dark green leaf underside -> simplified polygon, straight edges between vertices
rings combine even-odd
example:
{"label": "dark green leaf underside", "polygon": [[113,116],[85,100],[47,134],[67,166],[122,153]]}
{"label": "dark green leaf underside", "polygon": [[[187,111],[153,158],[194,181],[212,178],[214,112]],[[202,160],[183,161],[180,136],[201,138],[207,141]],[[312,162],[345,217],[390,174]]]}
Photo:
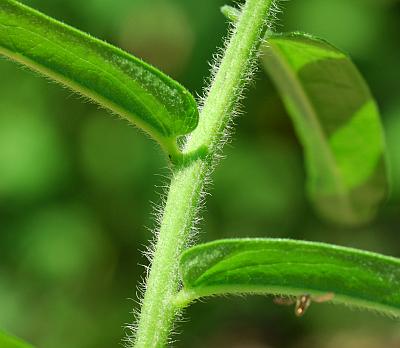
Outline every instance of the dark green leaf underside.
{"label": "dark green leaf underside", "polygon": [[28,344],[17,338],[9,335],[1,331],[0,332],[0,348],[32,348],[34,347],[29,344]]}
{"label": "dark green leaf underside", "polygon": [[146,131],[163,144],[173,142],[177,136],[187,134],[198,125],[198,112],[196,102],[190,93],[178,83],[153,67],[117,48],[46,16],[13,0],[1,0],[0,5],[0,53],[24,64],[90,98],[107,108],[125,117]]}
{"label": "dark green leaf underside", "polygon": [[378,110],[375,102],[364,80],[348,56],[324,41],[301,33],[270,34],[267,45],[263,48],[263,65],[273,80],[294,123],[296,131],[304,147],[308,180],[308,191],[318,210],[325,216],[337,222],[348,224],[357,224],[366,222],[373,218],[379,204],[385,196],[387,189],[387,177],[384,150],[384,139]]}
{"label": "dark green leaf underside", "polygon": [[396,317],[400,317],[400,259],[354,249],[319,243],[277,239],[227,239],[192,247],[183,254],[180,267],[185,292],[190,299],[217,294],[243,294],[247,293],[288,295],[295,296],[303,294],[319,295],[334,292],[333,302],[370,309]]}

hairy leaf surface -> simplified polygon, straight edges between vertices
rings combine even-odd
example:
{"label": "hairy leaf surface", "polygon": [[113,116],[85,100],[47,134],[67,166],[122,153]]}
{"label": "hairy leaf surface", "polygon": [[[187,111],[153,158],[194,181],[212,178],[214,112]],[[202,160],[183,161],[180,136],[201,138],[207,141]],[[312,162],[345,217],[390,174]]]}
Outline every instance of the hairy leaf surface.
{"label": "hairy leaf surface", "polygon": [[184,291],[189,299],[218,294],[243,294],[247,293],[298,296],[306,293],[315,296],[334,293],[333,302],[345,304],[373,310],[398,317],[400,316],[400,259],[364,251],[320,243],[278,239],[227,239],[200,245],[188,249],[181,257],[181,273],[184,286]]}
{"label": "hairy leaf surface", "polygon": [[153,67],[117,48],[40,13],[13,0],[0,0],[0,53],[29,67],[51,78],[92,99],[107,108],[125,117],[150,134],[167,148],[174,145],[176,137],[191,132],[198,124],[198,112],[196,102],[190,93],[178,83]]}
{"label": "hairy leaf surface", "polygon": [[269,35],[268,42],[263,49],[263,65],[273,80],[294,123],[296,131],[304,147],[308,182],[308,192],[318,210],[326,217],[339,223],[352,224],[360,224],[372,219],[380,202],[384,199],[387,189],[387,180],[384,138],[377,106],[364,80],[348,56],[324,41],[299,33]]}
{"label": "hairy leaf surface", "polygon": [[0,347],[3,348],[34,348],[31,345],[13,336],[7,334],[1,331],[0,332]]}

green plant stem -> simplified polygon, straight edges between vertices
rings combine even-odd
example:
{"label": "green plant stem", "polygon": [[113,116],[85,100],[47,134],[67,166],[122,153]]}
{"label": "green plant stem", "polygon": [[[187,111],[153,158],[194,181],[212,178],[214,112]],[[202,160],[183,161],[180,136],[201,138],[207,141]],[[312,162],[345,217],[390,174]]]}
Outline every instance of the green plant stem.
{"label": "green plant stem", "polygon": [[179,258],[188,242],[200,201],[205,179],[210,171],[212,162],[224,136],[224,131],[232,115],[232,111],[239,98],[240,92],[247,77],[254,59],[265,28],[266,21],[271,5],[272,0],[248,0],[243,8],[242,14],[233,32],[210,89],[201,113],[199,125],[189,138],[184,148],[184,153],[189,154],[205,146],[208,150],[208,157],[200,157],[182,166],[177,166],[174,170],[153,256],[153,260],[147,281],[145,294],[142,305],[134,346],[144,348],[163,347],[166,343],[176,317],[182,309],[175,305],[175,298],[180,286],[180,281],[178,271]]}

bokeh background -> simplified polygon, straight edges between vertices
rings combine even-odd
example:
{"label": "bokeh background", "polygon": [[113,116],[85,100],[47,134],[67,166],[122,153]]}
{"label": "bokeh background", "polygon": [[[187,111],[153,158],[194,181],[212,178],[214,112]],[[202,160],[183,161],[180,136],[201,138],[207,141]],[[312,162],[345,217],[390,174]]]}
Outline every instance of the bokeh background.
{"label": "bokeh background", "polygon": [[[132,310],[137,307],[136,287],[144,272],[145,257],[141,254],[151,237],[153,204],[160,202],[161,186],[167,182],[167,162],[153,142],[124,121],[84,102],[70,92],[2,58],[0,62],[0,327],[23,337],[42,348],[100,348],[119,347],[125,334],[124,326],[134,320]],[[303,30],[325,38],[350,53],[369,83],[380,106],[387,137],[394,191],[373,223],[358,229],[348,229],[324,223],[313,213],[304,191],[305,177],[301,150],[290,121],[270,80],[260,71],[248,93],[232,142],[224,149],[227,156],[214,173],[214,183],[204,211],[199,240],[205,241],[232,236],[269,236],[321,241],[362,248],[400,257],[400,0],[294,0],[282,3],[284,11],[276,28],[280,30]],[[24,2],[54,17],[117,45],[154,64],[181,82],[195,94],[201,95],[213,51],[222,44],[228,24],[218,10],[225,0],[25,0]],[[295,318],[291,307],[278,307],[265,297],[211,299],[191,306],[177,329],[175,347],[264,348],[283,347],[400,348],[400,323],[378,315],[325,304],[313,305],[302,319]]]}

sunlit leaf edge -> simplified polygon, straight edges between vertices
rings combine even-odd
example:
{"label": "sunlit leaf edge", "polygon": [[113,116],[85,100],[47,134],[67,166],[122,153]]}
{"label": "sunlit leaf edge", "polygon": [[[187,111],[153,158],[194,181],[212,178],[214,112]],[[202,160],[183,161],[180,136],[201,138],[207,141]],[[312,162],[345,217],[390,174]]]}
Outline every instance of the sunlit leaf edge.
{"label": "sunlit leaf edge", "polygon": [[[400,318],[400,259],[372,252],[346,247],[317,242],[299,241],[288,239],[249,238],[241,239],[225,239],[198,245],[188,249],[181,255],[180,270],[183,283],[183,289],[177,298],[178,305],[184,306],[198,298],[217,295],[239,295],[248,294],[296,296],[307,294],[318,296],[332,291],[335,295],[331,302],[365,310],[370,310],[396,318]],[[276,269],[275,278],[270,278],[263,284],[238,283],[234,284],[218,284],[218,279],[225,279],[228,283],[230,277],[235,276],[235,269],[224,272],[223,267],[219,270],[217,281],[212,275],[214,265],[228,264],[230,256],[235,255],[237,261],[241,252],[251,252],[255,250],[274,250],[276,258],[281,260],[277,263],[284,263],[289,257],[303,258],[306,250],[325,263],[314,265],[317,269],[317,278],[311,278],[315,283],[311,286],[307,285],[307,278],[313,275],[313,265],[305,267],[303,263],[293,263],[294,267],[299,267],[298,271]],[[383,303],[382,294],[378,292],[383,287],[388,292],[391,303]],[[361,278],[376,281],[375,285],[358,283]],[[245,275],[246,279],[251,283],[251,269],[247,268]],[[297,285],[288,278],[294,274],[300,280]],[[368,265],[364,274],[354,267]],[[333,267],[329,268],[329,262],[336,253],[336,265],[332,262]],[[335,278],[340,279],[348,279],[348,283],[335,282]],[[219,258],[218,254],[225,249],[226,255]],[[349,267],[338,267],[347,260]],[[282,284],[273,283],[278,279],[282,279]],[[236,253],[230,253],[229,249],[237,249]],[[380,269],[374,272],[369,269],[374,267]],[[333,281],[327,289],[327,280]],[[254,262],[253,254],[248,262]],[[389,279],[391,283],[386,285],[385,280]],[[328,273],[336,268],[336,272]],[[354,271],[358,271],[359,279]],[[272,264],[267,267],[277,267]],[[240,267],[246,267],[245,263]]]}

